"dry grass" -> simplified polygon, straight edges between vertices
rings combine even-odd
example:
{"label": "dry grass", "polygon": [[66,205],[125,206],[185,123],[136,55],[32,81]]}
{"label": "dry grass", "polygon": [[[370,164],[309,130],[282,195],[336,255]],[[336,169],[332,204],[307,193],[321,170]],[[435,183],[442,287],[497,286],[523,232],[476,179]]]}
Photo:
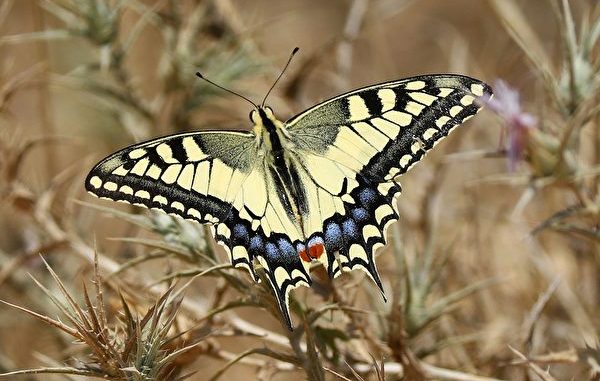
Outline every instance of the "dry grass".
{"label": "dry grass", "polygon": [[[10,379],[81,379],[81,375],[116,380],[300,379],[385,380],[600,380],[598,341],[600,289],[600,163],[599,70],[600,6],[593,0],[421,0],[258,1],[222,0],[5,0],[0,3],[0,300],[0,372]],[[362,85],[421,73],[460,72],[494,83],[497,96],[479,116],[460,128],[402,180],[401,222],[391,229],[391,242],[377,259],[390,302],[385,304],[362,274],[348,274],[332,282],[318,276],[312,289],[297,290],[291,303],[297,328],[289,333],[282,325],[269,289],[253,283],[246,272],[233,269],[202,226],[143,210],[91,199],[83,190],[83,178],[95,160],[132,142],[178,131],[209,128],[248,128],[246,104],[193,77],[197,69],[217,82],[259,100],[294,45],[302,51],[269,101],[282,119],[328,96]]]}

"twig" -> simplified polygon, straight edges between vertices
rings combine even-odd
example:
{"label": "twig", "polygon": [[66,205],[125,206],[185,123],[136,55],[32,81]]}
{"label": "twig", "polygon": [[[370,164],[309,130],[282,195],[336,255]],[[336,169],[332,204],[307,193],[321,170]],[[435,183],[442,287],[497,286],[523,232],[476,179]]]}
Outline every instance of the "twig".
{"label": "twig", "polygon": [[526,347],[531,348],[534,329],[535,325],[539,318],[543,310],[550,299],[558,287],[560,283],[560,279],[557,275],[548,287],[538,298],[525,320],[523,324],[523,345]]}
{"label": "twig", "polygon": [[[429,378],[442,380],[453,381],[503,381],[503,380],[494,378],[479,376],[448,369],[438,367],[424,363],[421,363],[421,367],[426,373]],[[388,370],[388,365],[386,365],[386,373]]]}
{"label": "twig", "polygon": [[354,0],[349,10],[343,32],[343,37],[338,46],[337,51],[337,64],[338,70],[336,78],[337,80],[337,87],[341,90],[347,90],[348,86],[348,79],[352,65],[353,45],[359,34],[366,13],[368,9],[368,0]]}
{"label": "twig", "polygon": [[542,369],[536,364],[532,362],[524,355],[520,352],[513,348],[514,347],[509,346],[509,349],[524,361],[525,365],[526,363],[530,369],[544,381],[557,381],[554,377],[547,372]]}
{"label": "twig", "polygon": [[[43,130],[50,135],[55,135],[56,131],[53,114],[52,107],[50,107],[48,102],[51,97],[50,91],[48,86],[49,78],[49,74],[47,70],[42,73],[43,77],[42,85],[38,88],[39,97],[37,106],[39,117],[39,121]],[[45,153],[45,172],[49,177],[55,173],[57,161],[54,147],[47,145],[44,147]],[[40,8],[39,4],[31,3],[33,19],[36,29],[41,31],[46,29],[45,13]],[[49,61],[49,49],[47,40],[41,40],[35,44],[37,58],[39,62],[43,62],[47,64]]]}

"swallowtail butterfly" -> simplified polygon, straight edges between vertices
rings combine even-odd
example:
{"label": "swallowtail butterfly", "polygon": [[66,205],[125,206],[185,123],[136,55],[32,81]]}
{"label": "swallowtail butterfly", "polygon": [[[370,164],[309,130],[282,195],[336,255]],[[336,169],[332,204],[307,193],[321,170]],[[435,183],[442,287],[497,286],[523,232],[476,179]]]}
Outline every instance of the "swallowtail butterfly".
{"label": "swallowtail butterfly", "polygon": [[284,122],[280,121],[269,106],[255,106],[249,115],[254,128],[250,131],[200,131],[167,136],[127,147],[100,161],[90,172],[85,183],[87,190],[98,197],[121,201],[154,209],[211,226],[214,237],[226,250],[233,266],[246,268],[255,280],[259,280],[255,268],[257,263],[262,266],[271,285],[286,323],[291,330],[288,301],[289,291],[301,285],[310,286],[309,268],[312,261],[320,262],[332,279],[355,268],[364,271],[383,292],[374,257],[375,251],[386,244],[386,229],[399,218],[396,200],[401,191],[398,179],[454,128],[474,115],[481,105],[476,98],[492,96],[491,88],[486,83],[461,75],[443,74],[420,76],[369,86],[340,95],[318,104]]}

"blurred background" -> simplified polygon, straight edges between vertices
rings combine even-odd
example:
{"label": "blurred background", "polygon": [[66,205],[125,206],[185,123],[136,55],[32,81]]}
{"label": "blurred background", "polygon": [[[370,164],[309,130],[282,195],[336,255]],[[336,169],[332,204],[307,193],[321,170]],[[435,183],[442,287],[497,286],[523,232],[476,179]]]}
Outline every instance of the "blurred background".
{"label": "blurred background", "polygon": [[[336,0],[328,1],[304,0],[1,0],[0,13],[0,299],[12,304],[0,304],[0,373],[31,369],[63,374],[10,374],[5,378],[33,380],[102,378],[113,380],[206,380],[213,379],[308,380],[599,380],[600,225],[600,133],[598,111],[600,8],[595,0]],[[315,287],[296,289],[292,303],[293,321],[298,325],[292,334],[283,327],[269,289],[253,283],[245,270],[227,268],[228,259],[200,225],[125,205],[95,199],[84,192],[83,178],[97,160],[128,144],[171,133],[212,128],[250,129],[248,103],[195,78],[195,71],[254,100],[261,100],[295,46],[301,50],[268,101],[282,121],[320,101],[356,87],[426,73],[461,73],[489,82],[497,93],[482,112],[452,134],[401,180],[400,221],[389,230],[389,243],[376,258],[389,301],[385,304],[367,277],[353,272],[330,282],[315,269]]]}

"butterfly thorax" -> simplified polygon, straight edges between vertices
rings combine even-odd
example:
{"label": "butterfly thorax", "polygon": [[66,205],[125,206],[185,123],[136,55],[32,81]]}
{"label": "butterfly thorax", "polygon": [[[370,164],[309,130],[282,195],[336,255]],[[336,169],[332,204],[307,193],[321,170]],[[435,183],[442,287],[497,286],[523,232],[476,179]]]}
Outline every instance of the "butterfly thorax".
{"label": "butterfly thorax", "polygon": [[278,195],[283,205],[285,205],[290,217],[296,220],[299,226],[302,226],[302,215],[305,211],[307,203],[304,189],[301,182],[292,153],[289,146],[290,142],[287,136],[284,123],[276,118],[271,108],[267,106],[265,107],[260,107],[252,111],[250,116],[254,126],[254,131],[265,150],[265,166],[271,177],[276,184],[284,192],[279,192]]}
{"label": "butterfly thorax", "polygon": [[254,124],[254,131],[264,145],[265,149],[271,155],[267,155],[274,165],[279,166],[284,165],[284,145],[286,142],[282,132],[284,128],[282,122],[276,119],[272,111],[269,107],[261,107],[251,112],[251,119]]}

